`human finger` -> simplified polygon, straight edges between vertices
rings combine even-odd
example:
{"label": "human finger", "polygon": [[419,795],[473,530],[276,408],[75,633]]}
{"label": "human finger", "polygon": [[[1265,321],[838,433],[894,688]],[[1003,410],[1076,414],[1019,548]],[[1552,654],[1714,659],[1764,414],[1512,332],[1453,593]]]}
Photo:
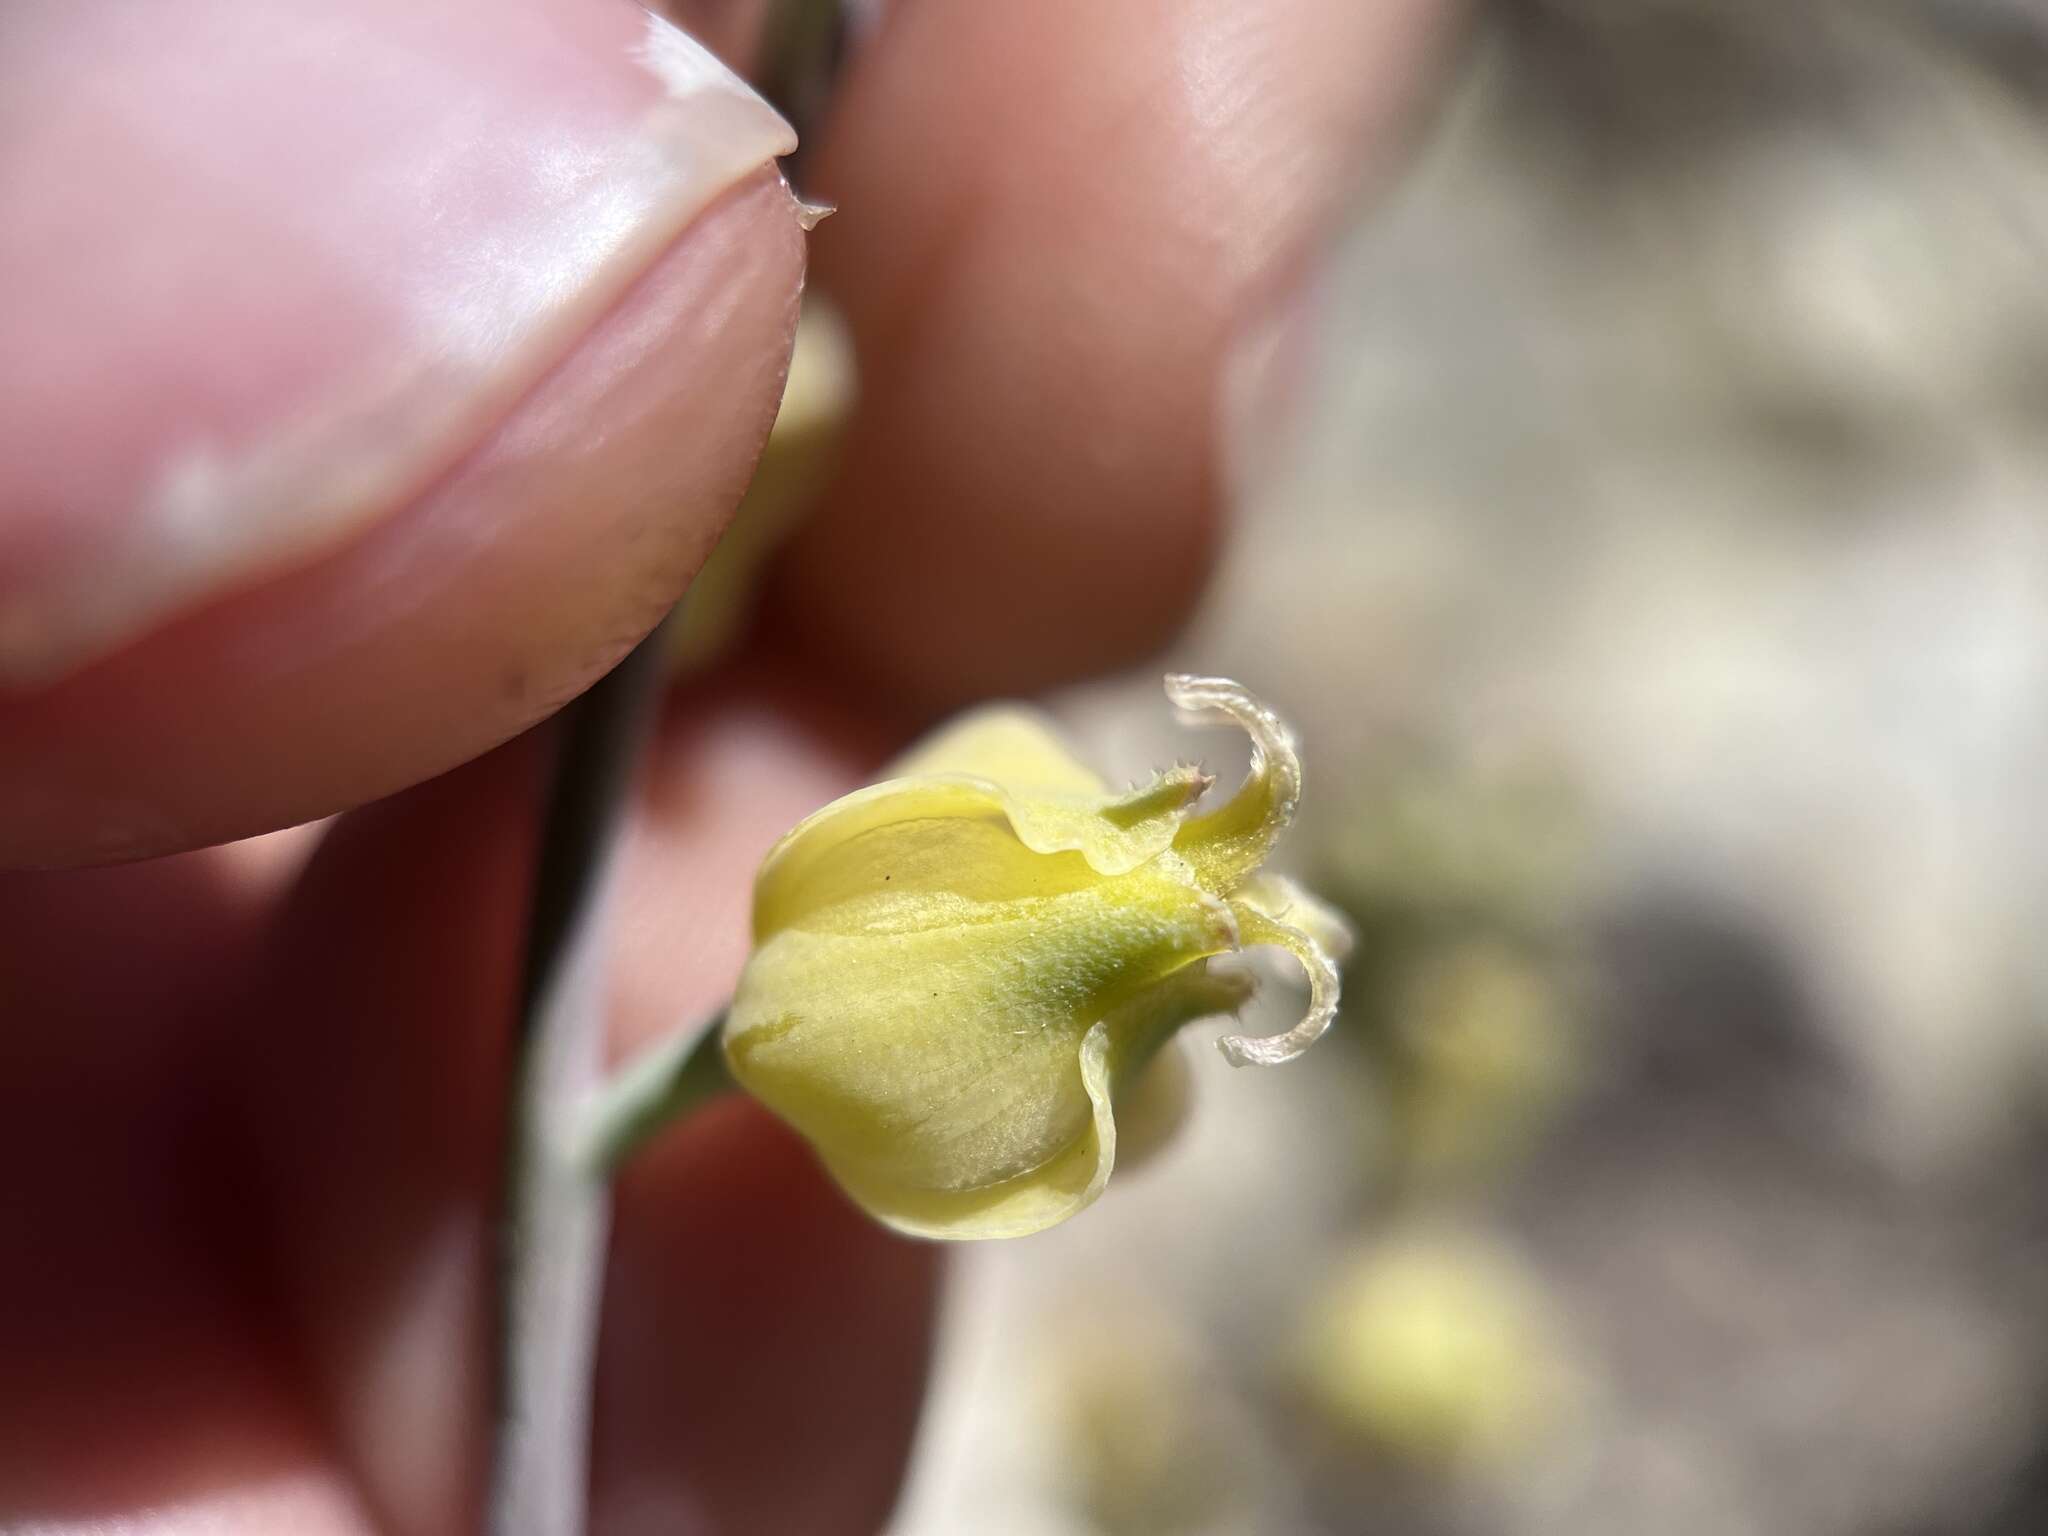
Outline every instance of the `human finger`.
{"label": "human finger", "polygon": [[952,5],[903,0],[859,51],[806,172],[808,187],[841,206],[817,236],[816,278],[846,311],[858,350],[862,392],[835,482],[787,558],[771,619],[780,632],[804,637],[819,657],[926,709],[993,692],[1026,692],[1135,659],[1165,639],[1193,607],[1223,537],[1220,408],[1234,335],[1283,290],[1317,231],[1391,158],[1403,118],[1422,96],[1449,0],[1294,0],[1250,7],[1230,0],[1150,0],[1137,4]]}
{"label": "human finger", "polygon": [[150,8],[37,2],[10,17],[0,60],[0,334],[0,805],[0,863],[43,864],[136,857],[309,819],[422,779],[509,737],[585,686],[655,622],[700,563],[744,484],[779,388],[804,260],[797,214],[770,163],[791,141],[779,119],[681,33],[621,0],[376,0],[334,12],[201,0]]}

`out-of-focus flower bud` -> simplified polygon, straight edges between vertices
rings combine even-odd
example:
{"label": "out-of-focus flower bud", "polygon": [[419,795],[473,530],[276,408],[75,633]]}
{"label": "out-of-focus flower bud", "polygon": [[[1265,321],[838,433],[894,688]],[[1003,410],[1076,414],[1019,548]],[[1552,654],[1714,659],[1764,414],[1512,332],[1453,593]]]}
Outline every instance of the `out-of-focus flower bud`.
{"label": "out-of-focus flower bud", "polygon": [[671,668],[682,675],[699,672],[723,655],[744,627],[766,565],[809,514],[837,461],[839,447],[857,395],[853,347],[844,322],[826,300],[807,295],[801,312],[782,401],[753,477],[732,520],[691,585],[667,632]]}
{"label": "out-of-focus flower bud", "polygon": [[1310,1400],[1346,1438],[1402,1465],[1437,1472],[1500,1470],[1526,1459],[1566,1426],[1580,1393],[1580,1376],[1550,1314],[1542,1285],[1511,1252],[1477,1233],[1419,1227],[1364,1245],[1339,1266],[1305,1319],[1297,1345],[1297,1374]]}
{"label": "out-of-focus flower bud", "polygon": [[1227,1037],[1219,1044],[1233,1064],[1274,1064],[1298,1056],[1327,1028],[1339,1002],[1335,959],[1348,940],[1341,919],[1289,882],[1258,871],[1299,802],[1302,775],[1291,735],[1271,711],[1227,680],[1173,676],[1166,692],[1186,713],[1221,711],[1249,731],[1255,752],[1245,785],[1223,806],[1196,812],[1209,778],[1185,765],[1119,795],[1073,759],[1039,717],[1012,707],[975,712],[913,751],[887,780],[839,800],[801,823],[770,852],[756,881],[753,949],[728,1016],[723,1044],[735,1078],[806,1137],[843,1188],[878,1220],[912,1235],[951,1239],[1026,1235],[1066,1219],[1099,1196],[1117,1157],[1116,1107],[1164,1043],[1191,1020],[1235,1010],[1249,990],[1242,976],[1210,971],[1209,959],[1260,944],[1294,953],[1309,975],[1310,1007],[1295,1028],[1272,1038]]}

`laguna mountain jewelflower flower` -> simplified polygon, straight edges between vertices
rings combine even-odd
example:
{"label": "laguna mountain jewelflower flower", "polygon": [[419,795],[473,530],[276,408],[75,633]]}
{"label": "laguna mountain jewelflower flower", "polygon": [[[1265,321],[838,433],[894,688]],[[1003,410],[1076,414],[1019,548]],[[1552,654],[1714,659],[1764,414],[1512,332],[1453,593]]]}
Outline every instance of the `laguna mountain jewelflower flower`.
{"label": "laguna mountain jewelflower flower", "polygon": [[809,1140],[832,1175],[874,1217],[903,1232],[934,1238],[1014,1237],[1050,1227],[1100,1195],[1116,1160],[1116,1109],[1153,1056],[1188,1022],[1237,1009],[1250,983],[1208,962],[1251,946],[1278,946],[1297,958],[1309,977],[1308,1011],[1292,1029],[1267,1039],[1232,1034],[1219,1043],[1231,1063],[1273,1065],[1299,1056],[1329,1026],[1338,1005],[1337,960],[1349,939],[1340,918],[1288,881],[1259,870],[1298,806],[1302,776],[1292,736],[1273,712],[1228,680],[1171,675],[1165,690],[1186,715],[1220,712],[1248,731],[1254,751],[1246,783],[1222,806],[1198,809],[1210,778],[1182,765],[1117,794],[1073,758],[1039,716],[1008,706],[974,712],[908,754],[886,780],[842,798],[798,824],[767,856],[756,880],[751,953],[723,1029],[731,1075]]}

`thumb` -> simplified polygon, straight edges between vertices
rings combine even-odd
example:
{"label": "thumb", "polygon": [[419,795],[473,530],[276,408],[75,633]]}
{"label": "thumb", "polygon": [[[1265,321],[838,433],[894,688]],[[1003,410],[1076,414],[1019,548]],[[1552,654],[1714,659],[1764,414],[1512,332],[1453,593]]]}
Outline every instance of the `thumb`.
{"label": "thumb", "polygon": [[781,119],[688,37],[622,0],[365,0],[336,10],[237,0],[173,0],[139,11],[116,0],[31,0],[7,16],[0,71],[0,469],[0,863],[47,864],[142,856],[305,820],[416,782],[509,737],[585,686],[650,627],[695,571],[742,488],[779,391],[802,273],[802,233],[771,159],[794,143]]}

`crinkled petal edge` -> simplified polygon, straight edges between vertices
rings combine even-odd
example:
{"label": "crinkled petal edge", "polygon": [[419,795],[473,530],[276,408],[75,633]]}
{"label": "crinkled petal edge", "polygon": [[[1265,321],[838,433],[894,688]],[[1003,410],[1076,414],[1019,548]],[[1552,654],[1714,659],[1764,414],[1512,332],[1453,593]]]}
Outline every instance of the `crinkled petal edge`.
{"label": "crinkled petal edge", "polygon": [[[1054,1226],[1098,1199],[1118,1161],[1117,1095],[1134,1090],[1181,1028],[1199,1018],[1234,1012],[1250,995],[1250,981],[1239,973],[1213,972],[1197,961],[1098,1021],[1083,1035],[1077,1066],[1092,1109],[1091,1123],[1072,1145],[1037,1169],[981,1190],[941,1192],[907,1190],[870,1179],[825,1157],[826,1168],[856,1202],[882,1223],[911,1236],[953,1241],[1024,1236]],[[1171,1134],[1167,1127],[1156,1127],[1155,1146]],[[1147,1139],[1142,1130],[1137,1139],[1141,1152]]]}
{"label": "crinkled petal edge", "polygon": [[1026,1236],[1049,1228],[1091,1205],[1105,1188],[1115,1163],[1116,1133],[1110,1086],[1111,1028],[1100,1021],[1086,1032],[1080,1047],[1080,1071],[1092,1108],[1092,1126],[1071,1145],[1040,1168],[984,1189],[946,1192],[908,1190],[864,1178],[858,1171],[825,1159],[827,1170],[865,1211],[888,1227],[912,1237],[948,1240],[998,1239]]}
{"label": "crinkled petal edge", "polygon": [[1014,793],[992,780],[966,775],[932,775],[886,780],[848,794],[813,813],[781,838],[763,861],[755,885],[754,932],[757,943],[807,908],[794,894],[800,890],[810,855],[895,823],[955,815],[1000,814],[1024,846],[1039,854],[1078,852],[1095,872],[1106,877],[1126,874],[1171,849],[1180,826],[1211,781],[1197,769],[1184,765],[1162,773],[1149,785],[1122,796],[1105,796],[1093,805],[1080,798],[1040,798]]}

